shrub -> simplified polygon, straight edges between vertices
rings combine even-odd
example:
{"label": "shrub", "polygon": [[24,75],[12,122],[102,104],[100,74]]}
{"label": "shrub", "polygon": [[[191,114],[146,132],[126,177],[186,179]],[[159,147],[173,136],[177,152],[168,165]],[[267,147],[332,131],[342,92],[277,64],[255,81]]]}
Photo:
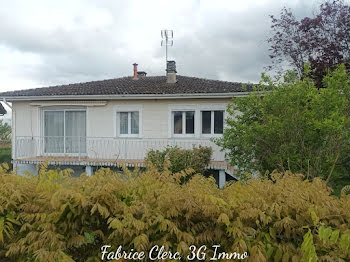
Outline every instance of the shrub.
{"label": "shrub", "polygon": [[115,251],[120,244],[126,250],[140,250],[147,251],[154,245],[162,245],[185,256],[188,251],[188,246],[193,244],[197,246],[221,244],[220,250],[227,252],[249,252],[249,257],[246,261],[314,261],[337,261],[350,259],[350,195],[342,194],[340,198],[330,195],[330,190],[322,180],[317,178],[311,182],[298,175],[273,173],[270,179],[250,179],[245,183],[238,182],[227,186],[224,190],[218,189],[213,178],[195,175],[186,184],[180,185],[181,177],[185,176],[191,171],[174,174],[168,171],[158,172],[155,168],[138,175],[127,171],[122,174],[114,173],[107,169],[101,169],[91,177],[70,178],[70,171],[47,171],[42,167],[38,176],[22,177],[1,169],[0,174],[0,258],[12,261],[101,261],[101,246],[110,244]]}
{"label": "shrub", "polygon": [[0,144],[0,163],[4,163],[5,162],[10,165],[11,165],[11,158],[12,160],[11,151],[11,147],[5,146],[3,148]]}
{"label": "shrub", "polygon": [[200,146],[198,147],[194,147],[190,150],[186,149],[182,149],[178,147],[169,147],[162,151],[156,150],[150,150],[147,155],[146,162],[148,162],[155,166],[160,172],[164,170],[164,166],[168,160],[169,164],[168,168],[172,173],[176,173],[186,169],[191,168],[197,173],[202,173],[209,163],[211,159],[212,151],[212,147],[206,147]]}

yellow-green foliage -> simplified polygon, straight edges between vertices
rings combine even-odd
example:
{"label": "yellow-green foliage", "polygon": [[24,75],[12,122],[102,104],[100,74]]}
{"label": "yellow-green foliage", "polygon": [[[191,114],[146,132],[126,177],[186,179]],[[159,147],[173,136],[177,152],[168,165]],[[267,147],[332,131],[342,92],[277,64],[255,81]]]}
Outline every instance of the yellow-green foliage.
{"label": "yellow-green foliage", "polygon": [[270,179],[250,179],[245,183],[230,184],[223,190],[218,189],[213,179],[195,175],[185,184],[180,184],[181,178],[193,171],[172,174],[166,170],[160,173],[155,169],[150,169],[140,175],[138,170],[122,174],[114,173],[107,169],[100,169],[93,177],[70,178],[70,171],[46,171],[44,166],[38,176],[23,177],[7,172],[3,167],[0,171],[0,260],[4,258],[11,261],[101,261],[100,249],[102,245],[111,245],[115,251],[120,244],[127,250],[133,249],[148,251],[154,244],[162,245],[186,255],[189,245],[207,245],[220,244],[222,252],[248,251],[250,256],[245,261],[324,261],[350,261],[350,196],[343,194],[340,198],[330,195],[330,191],[322,180],[316,179],[312,182],[306,181],[299,175],[273,173]]}

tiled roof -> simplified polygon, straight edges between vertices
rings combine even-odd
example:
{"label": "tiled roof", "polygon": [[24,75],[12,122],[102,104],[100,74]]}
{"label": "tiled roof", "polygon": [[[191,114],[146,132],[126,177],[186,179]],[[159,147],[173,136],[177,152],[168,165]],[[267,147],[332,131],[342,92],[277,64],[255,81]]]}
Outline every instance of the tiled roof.
{"label": "tiled roof", "polygon": [[11,91],[0,93],[0,97],[31,96],[46,96],[85,95],[138,95],[147,94],[160,95],[191,94],[230,93],[249,91],[252,91],[252,85],[248,83],[244,89],[242,83],[221,81],[217,80],[211,80],[200,78],[190,77],[177,75],[177,82],[173,84],[166,84],[166,76],[157,76],[143,77],[133,81],[132,77],[125,77],[113,79],[80,83],[31,89],[15,91]]}

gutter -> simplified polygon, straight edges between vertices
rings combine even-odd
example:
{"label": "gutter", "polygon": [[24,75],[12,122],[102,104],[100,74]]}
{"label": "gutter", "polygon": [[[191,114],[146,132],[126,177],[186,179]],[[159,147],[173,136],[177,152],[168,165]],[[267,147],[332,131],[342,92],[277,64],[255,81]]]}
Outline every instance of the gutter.
{"label": "gutter", "polygon": [[230,93],[209,93],[195,94],[197,93],[191,94],[146,94],[124,95],[65,95],[43,96],[5,96],[1,97],[8,106],[6,100],[11,101],[18,101],[39,100],[43,100],[47,101],[54,100],[99,100],[103,99],[108,100],[134,100],[163,99],[183,99],[206,98],[222,98],[243,97],[253,92],[234,92]]}

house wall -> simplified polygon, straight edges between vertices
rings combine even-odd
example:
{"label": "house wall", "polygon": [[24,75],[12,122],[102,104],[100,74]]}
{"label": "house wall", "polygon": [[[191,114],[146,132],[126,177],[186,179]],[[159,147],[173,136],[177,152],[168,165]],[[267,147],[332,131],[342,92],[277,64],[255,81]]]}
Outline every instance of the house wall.
{"label": "house wall", "polygon": [[[141,106],[142,110],[142,138],[168,138],[170,129],[169,124],[171,123],[169,120],[169,107],[173,105],[199,105],[210,108],[214,104],[219,104],[224,105],[231,100],[229,99],[176,99],[170,100],[113,100],[107,101],[107,104],[103,106],[87,106],[87,136],[92,137],[116,137],[116,111],[118,106]],[[15,136],[40,136],[40,106],[34,106],[29,104],[32,102],[13,102],[14,124],[14,132]],[[196,123],[198,126],[199,122]]]}
{"label": "house wall", "polygon": [[[106,105],[98,105],[93,103],[87,107],[87,137],[115,137],[117,124],[116,117],[117,108],[125,106],[136,106],[141,108],[141,126],[142,138],[154,138],[159,139],[171,137],[171,109],[193,109],[197,110],[197,115],[195,119],[195,124],[197,131],[197,138],[199,134],[200,123],[198,115],[198,110],[202,109],[213,110],[220,106],[220,110],[225,108],[230,99],[175,99],[171,100],[118,100],[106,101]],[[16,141],[13,145],[12,156],[13,160],[29,157],[40,156],[40,149],[42,145],[38,145],[35,138],[44,135],[41,133],[42,125],[41,121],[43,108],[54,109],[64,108],[69,109],[73,107],[81,108],[83,105],[71,105],[67,106],[57,105],[59,102],[50,101],[50,107],[46,105],[42,107],[46,102],[13,102],[12,106],[13,118],[13,140]],[[96,158],[103,159],[111,159],[112,152],[112,158],[121,156],[121,159],[143,159],[147,148],[142,145],[133,145],[124,151],[123,143],[115,144],[111,143],[111,147],[94,148],[93,152],[87,150],[87,154],[95,156],[95,149],[101,154]],[[36,173],[36,164],[20,163],[14,163],[14,168],[20,174],[24,174],[26,170],[32,173]],[[217,178],[219,186],[222,188],[226,179],[224,170],[227,166],[226,164],[219,166],[215,164],[211,168],[220,170]],[[79,176],[85,169],[88,174],[92,172],[92,166],[84,166],[71,164],[75,171],[75,175]],[[221,150],[213,148],[213,157],[214,161],[224,161],[224,154]],[[190,149],[193,145],[192,140],[187,141],[181,141],[183,147],[187,145]],[[209,136],[207,141],[200,140],[199,144],[209,142]],[[108,157],[102,157],[106,151]],[[15,139],[22,136],[28,138]],[[108,141],[114,141],[113,138]]]}
{"label": "house wall", "polygon": [[40,135],[38,125],[39,127],[39,116],[38,118],[39,112],[39,108],[30,105],[30,102],[13,102],[12,105],[13,118],[12,120],[13,128],[15,129],[15,133],[14,131],[15,136],[38,136]]}

